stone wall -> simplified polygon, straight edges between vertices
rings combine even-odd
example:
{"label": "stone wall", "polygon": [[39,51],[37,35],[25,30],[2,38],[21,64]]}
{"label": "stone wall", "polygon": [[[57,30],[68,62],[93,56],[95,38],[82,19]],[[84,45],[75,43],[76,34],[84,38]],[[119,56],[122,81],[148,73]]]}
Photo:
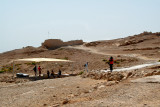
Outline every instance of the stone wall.
{"label": "stone wall", "polygon": [[82,45],[83,44],[83,40],[76,40],[65,42],[61,41],[63,40],[57,39],[47,39],[49,40],[45,40],[43,44],[42,42],[42,47],[44,47],[48,49],[52,49],[50,50],[54,49],[59,48],[63,46],[69,46],[78,45]]}

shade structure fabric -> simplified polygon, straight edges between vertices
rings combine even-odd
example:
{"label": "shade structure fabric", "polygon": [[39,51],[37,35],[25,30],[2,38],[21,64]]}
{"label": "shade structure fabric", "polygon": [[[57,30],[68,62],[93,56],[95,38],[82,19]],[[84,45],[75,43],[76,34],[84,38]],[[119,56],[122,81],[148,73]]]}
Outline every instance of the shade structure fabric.
{"label": "shade structure fabric", "polygon": [[47,58],[27,58],[23,59],[18,59],[13,61],[27,61],[40,62],[50,62],[48,61],[53,62],[73,62],[73,61],[61,59]]}
{"label": "shade structure fabric", "polygon": [[62,59],[48,58],[26,58],[24,59],[19,59],[11,61],[12,64],[13,62],[13,78],[14,76],[14,62],[22,61],[24,62],[28,61],[27,62],[29,61],[36,62],[75,62],[73,61]]}

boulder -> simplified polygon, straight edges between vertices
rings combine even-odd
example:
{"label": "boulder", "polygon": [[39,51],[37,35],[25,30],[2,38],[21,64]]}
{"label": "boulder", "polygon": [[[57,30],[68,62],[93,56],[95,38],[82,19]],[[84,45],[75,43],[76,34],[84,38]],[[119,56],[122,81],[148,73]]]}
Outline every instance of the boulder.
{"label": "boulder", "polygon": [[132,72],[130,72],[128,73],[126,78],[130,77],[132,74]]}
{"label": "boulder", "polygon": [[66,104],[70,102],[68,101],[70,100],[66,99],[62,102],[62,104]]}

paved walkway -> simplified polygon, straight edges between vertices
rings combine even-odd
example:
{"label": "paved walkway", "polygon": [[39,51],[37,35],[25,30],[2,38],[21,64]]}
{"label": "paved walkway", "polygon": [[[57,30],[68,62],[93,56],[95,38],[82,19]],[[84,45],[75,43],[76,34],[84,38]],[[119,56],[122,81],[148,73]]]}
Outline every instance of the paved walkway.
{"label": "paved walkway", "polygon": [[150,76],[137,79],[133,80],[131,80],[131,82],[135,82],[146,83],[160,83],[160,75],[153,75],[155,76]]}
{"label": "paved walkway", "polygon": [[[138,69],[144,68],[150,66],[156,65],[160,65],[160,62],[153,62],[155,63],[151,63],[139,65],[134,66],[125,68],[115,69],[112,71],[126,71]],[[111,70],[109,70],[100,70],[103,72],[107,72]]]}

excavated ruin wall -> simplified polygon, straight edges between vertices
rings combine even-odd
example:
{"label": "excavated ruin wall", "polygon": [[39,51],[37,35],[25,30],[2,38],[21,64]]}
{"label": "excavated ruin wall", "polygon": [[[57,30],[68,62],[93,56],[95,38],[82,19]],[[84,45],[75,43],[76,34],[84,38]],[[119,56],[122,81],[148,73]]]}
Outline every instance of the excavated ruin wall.
{"label": "excavated ruin wall", "polygon": [[83,41],[81,40],[74,40],[72,41],[64,42],[64,45],[68,46],[71,45],[69,46],[78,45],[82,45],[83,43]]}
{"label": "excavated ruin wall", "polygon": [[78,45],[82,45],[83,44],[83,40],[76,40],[65,42],[61,41],[63,40],[57,39],[47,39],[49,40],[45,40],[43,44],[42,42],[42,47],[44,47],[48,49],[54,49],[59,48],[63,46],[69,46]]}

